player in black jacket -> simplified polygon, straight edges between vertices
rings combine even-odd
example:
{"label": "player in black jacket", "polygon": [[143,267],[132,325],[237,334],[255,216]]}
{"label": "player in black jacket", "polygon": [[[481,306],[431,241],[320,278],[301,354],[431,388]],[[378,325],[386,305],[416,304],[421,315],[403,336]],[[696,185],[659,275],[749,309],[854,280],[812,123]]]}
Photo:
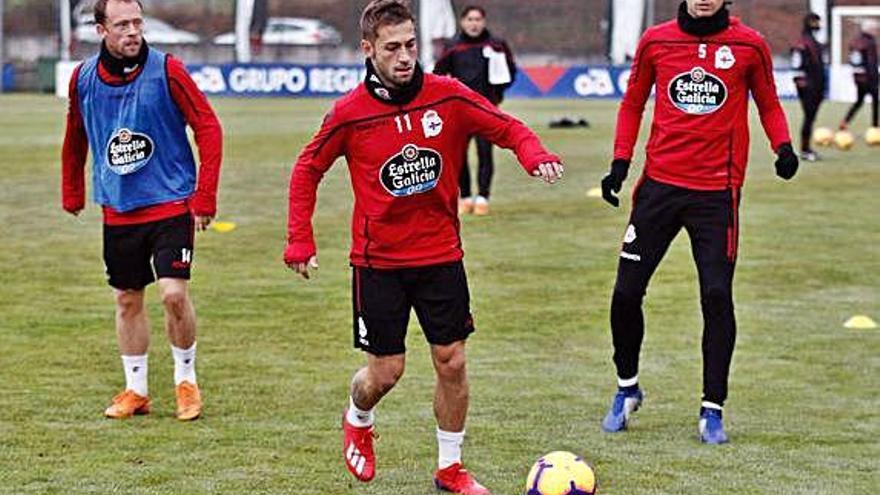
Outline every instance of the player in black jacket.
{"label": "player in black jacket", "polygon": [[798,94],[804,113],[804,118],[801,129],[801,159],[812,162],[819,160],[818,156],[811,148],[811,139],[814,123],[820,106],[823,100],[826,87],[825,65],[823,59],[823,47],[813,34],[821,28],[821,19],[816,13],[810,13],[804,17],[802,36],[794,43],[791,49],[791,64],[795,72],[794,80],[797,87]]}
{"label": "player in black jacket", "polygon": [[854,81],[857,88],[857,99],[840,125],[840,130],[845,130],[863,104],[866,95],[872,95],[872,127],[878,127],[878,95],[880,95],[880,73],[878,73],[878,48],[875,36],[878,28],[878,22],[872,19],[863,21],[860,34],[850,43],[849,52],[850,64],[853,68]]}
{"label": "player in black jacket", "polygon": [[[511,50],[505,41],[491,35],[486,26],[486,13],[482,7],[472,5],[464,8],[460,17],[461,32],[456,36],[435,65],[434,73],[453,76],[497,106],[502,102],[504,91],[512,84],[516,74],[516,68]],[[459,204],[459,213],[472,213],[483,216],[489,213],[488,203],[494,167],[491,143],[481,137],[476,137],[479,164],[478,169],[478,196],[472,197],[471,180],[467,158],[460,177],[460,190],[461,198]]]}

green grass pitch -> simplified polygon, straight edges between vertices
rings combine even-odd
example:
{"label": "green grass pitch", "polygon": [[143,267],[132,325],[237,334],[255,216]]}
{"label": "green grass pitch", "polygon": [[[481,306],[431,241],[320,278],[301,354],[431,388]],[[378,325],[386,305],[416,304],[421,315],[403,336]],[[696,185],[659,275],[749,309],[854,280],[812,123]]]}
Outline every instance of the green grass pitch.
{"label": "green grass pitch", "polygon": [[[616,101],[510,101],[504,107],[533,126],[551,149],[563,155],[567,166],[564,182],[550,187],[526,176],[508,152],[498,151],[492,217],[463,219],[463,236],[478,331],[468,343],[472,397],[464,462],[495,494],[520,494],[531,463],[542,454],[557,449],[579,452],[594,465],[604,494],[868,494],[880,487],[880,398],[880,330],[844,330],[846,318],[862,312],[880,320],[880,195],[880,149],[858,144],[848,153],[826,150],[824,162],[803,165],[791,184],[777,179],[761,127],[753,122],[753,152],[741,211],[742,237],[735,291],[739,329],[726,420],[732,443],[715,449],[699,445],[696,432],[701,380],[700,318],[695,272],[685,233],[679,236],[654,279],[646,302],[647,332],[641,377],[648,399],[626,434],[601,434],[599,424],[615,388],[607,310],[630,201],[617,211],[586,195],[608,168]],[[338,162],[321,185],[316,221],[321,267],[317,278],[306,283],[283,266],[289,169],[300,149],[315,131],[331,100],[214,100],[226,134],[219,218],[238,223],[234,232],[198,234],[192,289],[199,317],[199,377],[207,402],[203,420],[183,425],[173,419],[172,363],[154,287],[148,293],[154,335],[150,363],[154,414],[125,421],[104,420],[100,412],[124,383],[114,337],[112,295],[104,281],[100,250],[100,210],[91,204],[79,219],[61,212],[59,155],[66,104],[51,97],[13,95],[0,98],[0,425],[0,494],[431,494],[436,452],[431,404],[433,377],[427,350],[416,324],[410,328],[408,368],[404,379],[378,408],[378,478],[369,485],[358,485],[342,466],[340,422],[351,374],[364,360],[351,346],[348,252],[351,194],[345,164]],[[564,114],[583,115],[593,123],[589,130],[549,130],[546,121]],[[837,123],[845,107],[833,104],[822,108],[820,123]],[[785,104],[794,126],[799,125],[800,111],[794,104]],[[626,183],[626,196],[635,181],[638,165]]]}

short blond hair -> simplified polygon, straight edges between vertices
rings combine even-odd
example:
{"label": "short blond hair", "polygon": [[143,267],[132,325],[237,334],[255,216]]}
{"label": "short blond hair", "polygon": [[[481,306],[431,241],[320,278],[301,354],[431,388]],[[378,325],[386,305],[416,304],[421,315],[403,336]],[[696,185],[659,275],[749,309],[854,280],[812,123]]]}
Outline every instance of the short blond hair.
{"label": "short blond hair", "polygon": [[409,21],[415,23],[415,17],[412,12],[407,1],[403,0],[372,0],[364,10],[361,17],[360,24],[363,39],[368,41],[373,42],[378,38],[378,31],[381,27],[389,25],[397,25]]}
{"label": "short blond hair", "polygon": [[93,7],[94,19],[96,24],[103,25],[106,20],[106,8],[109,1],[118,1],[124,3],[137,3],[141,10],[141,11],[145,10],[141,0],[96,0]]}

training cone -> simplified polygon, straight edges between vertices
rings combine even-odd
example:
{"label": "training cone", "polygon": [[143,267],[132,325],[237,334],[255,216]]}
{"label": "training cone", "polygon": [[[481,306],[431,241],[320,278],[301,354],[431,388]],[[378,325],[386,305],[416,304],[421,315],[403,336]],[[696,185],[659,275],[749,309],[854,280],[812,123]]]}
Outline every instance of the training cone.
{"label": "training cone", "polygon": [[230,232],[236,228],[236,223],[232,222],[217,221],[212,223],[210,227],[215,231],[221,233],[225,233]]}
{"label": "training cone", "polygon": [[597,187],[596,187],[589,189],[587,192],[587,197],[594,198],[600,198],[602,197],[602,193],[601,188]]}
{"label": "training cone", "polygon": [[856,315],[847,320],[844,324],[844,327],[850,329],[873,329],[877,328],[877,324],[874,320],[867,316],[863,315]]}

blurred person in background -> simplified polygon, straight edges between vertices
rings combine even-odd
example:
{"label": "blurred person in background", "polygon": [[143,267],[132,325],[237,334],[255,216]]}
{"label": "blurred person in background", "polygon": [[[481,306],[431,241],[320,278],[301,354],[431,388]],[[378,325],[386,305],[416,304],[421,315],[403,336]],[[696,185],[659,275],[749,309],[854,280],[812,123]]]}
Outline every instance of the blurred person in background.
{"label": "blurred person in background", "polygon": [[[94,6],[95,25],[102,39],[101,51],[77,66],[70,81],[67,125],[62,154],[62,207],[75,216],[85,208],[85,164],[90,147],[93,165],[92,180],[94,201],[101,206],[103,215],[103,256],[109,285],[114,289],[116,308],[116,331],[126,382],[125,390],[115,396],[105,412],[106,417],[120,419],[150,412],[147,358],[150,330],[145,302],[145,287],[157,279],[165,314],[165,327],[172,349],[178,420],[194,420],[202,414],[202,400],[195,374],[196,316],[189,289],[195,229],[205,230],[216,213],[217,191],[222,155],[222,130],[219,120],[181,61],[149,46],[144,39],[143,6],[139,0],[98,0]],[[192,127],[201,162],[198,172],[185,127]]]}
{"label": "blurred person in background", "polygon": [[849,46],[849,58],[853,71],[854,80],[857,90],[857,98],[839,126],[839,130],[847,130],[855,115],[860,109],[866,97],[870,95],[872,100],[871,127],[878,127],[878,96],[880,96],[880,73],[878,73],[878,47],[876,37],[880,22],[874,19],[867,19],[861,22],[861,31],[857,37],[852,40]]}
{"label": "blurred person in background", "polygon": [[815,33],[821,29],[821,19],[816,13],[809,13],[804,17],[802,33],[799,39],[791,47],[791,65],[795,73],[794,81],[796,85],[799,99],[804,112],[804,119],[801,127],[800,156],[805,161],[814,162],[818,160],[819,156],[811,147],[811,139],[814,125],[820,105],[824,99],[826,84],[825,64],[823,59],[824,49],[821,43],[815,38]]}
{"label": "blurred person in background", "polygon": [[[435,74],[450,75],[461,81],[468,87],[487,98],[496,107],[502,102],[504,93],[512,84],[516,75],[516,67],[513,55],[508,45],[503,39],[493,36],[487,28],[486,11],[481,6],[469,5],[464,8],[460,16],[460,26],[461,30],[437,62],[434,69]],[[471,176],[468,163],[467,152],[460,178],[460,189],[459,212],[465,214],[487,215],[489,211],[489,200],[494,169],[492,144],[483,137],[477,136],[476,141],[478,160],[477,182],[478,186],[478,193],[475,198],[472,193]]]}

